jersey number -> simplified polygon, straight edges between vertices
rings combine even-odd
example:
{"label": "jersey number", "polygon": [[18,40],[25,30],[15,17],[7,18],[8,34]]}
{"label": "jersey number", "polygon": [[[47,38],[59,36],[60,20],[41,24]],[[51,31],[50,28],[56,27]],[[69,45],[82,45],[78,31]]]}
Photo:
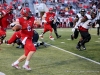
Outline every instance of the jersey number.
{"label": "jersey number", "polygon": [[28,31],[31,31],[31,29],[32,31],[31,26],[28,25],[27,28]]}

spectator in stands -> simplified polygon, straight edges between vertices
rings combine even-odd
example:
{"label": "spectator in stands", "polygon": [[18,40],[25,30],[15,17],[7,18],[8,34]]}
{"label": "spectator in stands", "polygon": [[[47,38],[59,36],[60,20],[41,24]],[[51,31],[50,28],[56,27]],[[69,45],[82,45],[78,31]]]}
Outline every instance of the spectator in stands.
{"label": "spectator in stands", "polygon": [[25,7],[29,7],[29,4],[27,0],[25,0]]}
{"label": "spectator in stands", "polygon": [[95,2],[92,7],[94,11],[95,9],[96,11],[97,2]]}
{"label": "spectator in stands", "polygon": [[73,26],[73,18],[70,14],[69,16],[69,24],[72,29]]}
{"label": "spectator in stands", "polygon": [[63,9],[61,9],[59,13],[60,16],[64,17],[65,15],[65,10]]}
{"label": "spectator in stands", "polygon": [[74,15],[75,13],[72,8],[72,6],[69,6],[69,10],[68,11],[69,15]]}

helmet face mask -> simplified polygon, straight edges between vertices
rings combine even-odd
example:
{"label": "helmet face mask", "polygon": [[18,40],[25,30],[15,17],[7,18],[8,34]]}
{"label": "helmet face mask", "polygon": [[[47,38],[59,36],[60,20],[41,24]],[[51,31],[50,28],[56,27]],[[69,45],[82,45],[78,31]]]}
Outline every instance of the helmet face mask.
{"label": "helmet face mask", "polygon": [[80,12],[81,15],[84,16],[86,12],[85,9],[81,9]]}
{"label": "helmet face mask", "polygon": [[52,13],[53,12],[53,8],[49,8],[49,12]]}

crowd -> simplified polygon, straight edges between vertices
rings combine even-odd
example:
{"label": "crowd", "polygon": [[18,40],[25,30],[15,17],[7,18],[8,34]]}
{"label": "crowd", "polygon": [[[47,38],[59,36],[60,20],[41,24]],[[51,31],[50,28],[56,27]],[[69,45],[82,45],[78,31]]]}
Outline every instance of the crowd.
{"label": "crowd", "polygon": [[[73,27],[73,21],[75,18],[75,16],[80,10],[81,9],[83,8],[84,9],[89,13],[90,10],[94,9],[94,11],[99,4],[99,0],[41,0],[43,1],[35,0],[37,1],[33,1],[35,5],[36,2],[36,4],[40,4],[41,2],[45,3],[48,8],[51,7],[53,7],[54,11],[59,19],[60,19],[60,23],[58,27],[64,28],[68,28]],[[36,13],[40,14],[39,9],[35,11],[37,12]],[[41,16],[39,15],[38,15],[39,17]]]}

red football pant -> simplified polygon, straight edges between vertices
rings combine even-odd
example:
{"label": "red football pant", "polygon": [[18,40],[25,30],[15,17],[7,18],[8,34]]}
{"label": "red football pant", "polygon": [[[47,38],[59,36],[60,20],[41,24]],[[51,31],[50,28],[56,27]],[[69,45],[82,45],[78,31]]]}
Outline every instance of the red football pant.
{"label": "red football pant", "polygon": [[53,30],[50,24],[44,24],[44,32],[50,31],[51,33]]}
{"label": "red football pant", "polygon": [[27,39],[25,43],[24,48],[25,56],[27,56],[30,51],[34,51],[35,53],[36,49],[36,48],[32,42],[32,39]]}
{"label": "red football pant", "polygon": [[5,36],[6,36],[6,31],[1,29],[0,30],[0,37]]}
{"label": "red football pant", "polygon": [[7,43],[10,44],[14,42],[17,38],[21,38],[21,33],[22,32],[18,31],[14,33],[10,39],[9,39]]}

